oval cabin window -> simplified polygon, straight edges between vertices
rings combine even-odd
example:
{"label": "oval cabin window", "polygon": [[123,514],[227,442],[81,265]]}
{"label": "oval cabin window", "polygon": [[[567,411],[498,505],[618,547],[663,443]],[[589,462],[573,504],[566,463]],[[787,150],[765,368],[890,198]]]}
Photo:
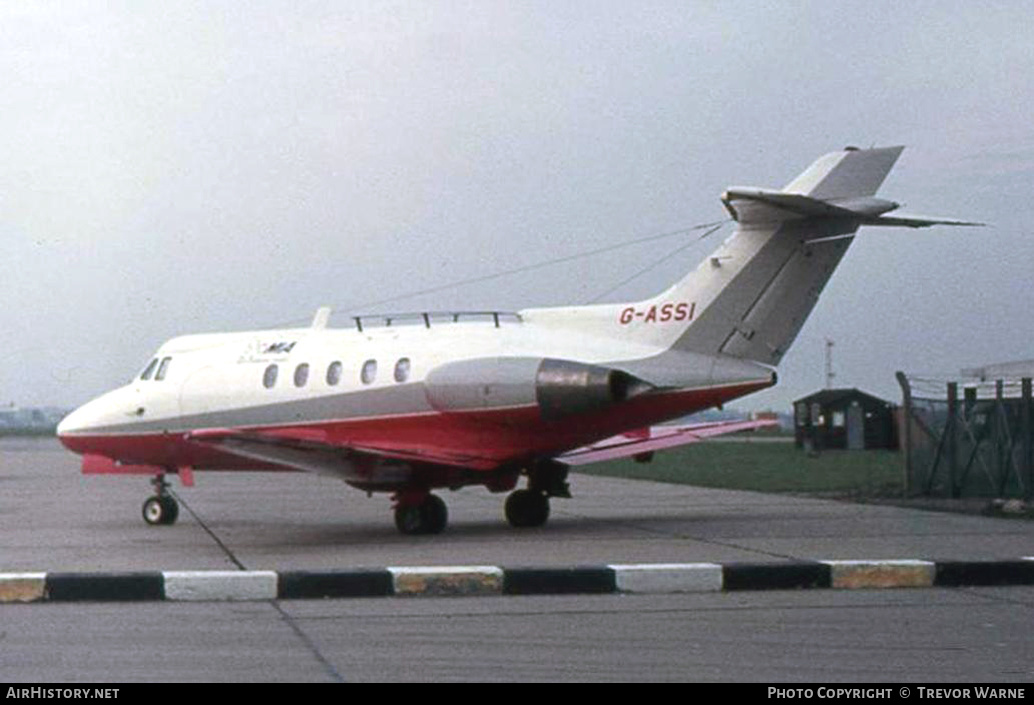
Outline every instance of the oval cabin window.
{"label": "oval cabin window", "polygon": [[329,386],[335,386],[339,384],[342,376],[342,364],[339,360],[331,363],[328,367],[326,375],[326,381]]}
{"label": "oval cabin window", "polygon": [[267,388],[273,388],[276,383],[278,370],[278,366],[275,364],[271,364],[265,369],[263,377],[263,385]]}
{"label": "oval cabin window", "polygon": [[364,362],[361,372],[361,381],[365,384],[371,384],[376,379],[377,369],[377,362],[373,358]]}
{"label": "oval cabin window", "polygon": [[405,382],[408,380],[410,373],[410,359],[405,357],[399,359],[396,364],[394,371],[394,378],[396,382],[401,383]]}
{"label": "oval cabin window", "polygon": [[294,375],[294,385],[297,387],[302,387],[306,385],[309,373],[309,363],[301,363],[296,368]]}

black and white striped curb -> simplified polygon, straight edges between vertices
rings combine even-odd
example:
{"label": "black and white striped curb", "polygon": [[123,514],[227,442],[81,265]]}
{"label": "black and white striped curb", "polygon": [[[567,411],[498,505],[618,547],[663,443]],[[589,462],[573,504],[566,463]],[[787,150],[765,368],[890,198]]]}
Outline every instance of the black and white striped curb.
{"label": "black and white striped curb", "polygon": [[845,560],[748,564],[744,563],[639,564],[554,568],[505,568],[494,566],[425,567],[396,567],[326,571],[183,571],[107,573],[0,573],[0,603],[49,601],[183,601],[258,600],[392,596],[449,596],[712,592],[746,590],[935,587],[1034,585],[1034,557],[1003,561]]}

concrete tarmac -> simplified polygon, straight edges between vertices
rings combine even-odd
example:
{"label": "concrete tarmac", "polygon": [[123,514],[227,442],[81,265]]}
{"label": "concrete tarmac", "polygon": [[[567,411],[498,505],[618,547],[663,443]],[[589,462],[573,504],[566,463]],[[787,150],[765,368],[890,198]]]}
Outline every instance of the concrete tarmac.
{"label": "concrete tarmac", "polygon": [[193,681],[197,682],[524,681],[638,681],[810,683],[960,683],[1029,684],[1034,676],[1034,643],[1029,634],[1034,615],[1034,589],[1015,587],[970,589],[826,590],[661,595],[444,598],[380,598],[234,603],[46,603],[0,605],[0,682]]}
{"label": "concrete tarmac", "polygon": [[[250,603],[45,603],[0,605],[0,679],[21,681],[675,680],[774,681],[1029,681],[1034,673],[1029,626],[1034,616],[1034,587],[1005,588],[784,591],[700,594],[262,601]],[[0,448],[0,572],[247,569],[283,571],[430,565],[566,566],[617,563],[768,562],[841,559],[991,560],[1034,556],[1034,522],[742,492],[724,491],[576,475],[572,477],[573,500],[557,500],[548,526],[517,532],[502,519],[502,496],[475,489],[442,493],[450,508],[450,527],[438,537],[408,537],[397,534],[385,496],[366,497],[337,481],[303,474],[197,473],[197,487],[174,489],[184,501],[179,522],[170,528],[144,525],[139,508],[150,489],[144,477],[82,477],[76,459],[51,439],[2,439]]]}
{"label": "concrete tarmac", "polygon": [[368,497],[336,480],[300,473],[196,473],[196,487],[183,489],[173,477],[174,490],[183,502],[178,523],[170,527],[150,527],[141,520],[141,504],[152,491],[145,477],[81,476],[77,458],[51,439],[4,439],[0,441],[0,572],[46,571],[202,570],[244,567],[250,570],[311,570],[365,567],[439,565],[563,566],[623,563],[715,563],[846,559],[1005,560],[1034,555],[1034,522],[738,491],[716,490],[573,474],[573,500],[552,500],[553,516],[545,527],[517,531],[507,525],[501,511],[505,497],[474,488],[442,493],[451,513],[449,527],[439,536],[402,536],[394,526],[387,496]]}

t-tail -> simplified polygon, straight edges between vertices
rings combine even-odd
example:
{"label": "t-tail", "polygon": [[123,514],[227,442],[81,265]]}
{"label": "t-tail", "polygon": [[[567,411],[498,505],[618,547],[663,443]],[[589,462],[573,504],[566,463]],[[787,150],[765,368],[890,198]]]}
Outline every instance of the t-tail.
{"label": "t-tail", "polygon": [[936,225],[981,225],[977,223],[915,216],[887,215],[900,204],[874,196],[904,148],[899,146],[869,149],[850,148],[822,156],[781,190],[731,187],[722,195],[722,202],[738,226],[733,235],[683,279],[656,297],[635,303],[555,310],[571,323],[581,312],[609,337],[618,336],[663,350],[722,359],[734,358],[774,366],[780,362],[816,304],[820,294],[861,225],[920,227]]}

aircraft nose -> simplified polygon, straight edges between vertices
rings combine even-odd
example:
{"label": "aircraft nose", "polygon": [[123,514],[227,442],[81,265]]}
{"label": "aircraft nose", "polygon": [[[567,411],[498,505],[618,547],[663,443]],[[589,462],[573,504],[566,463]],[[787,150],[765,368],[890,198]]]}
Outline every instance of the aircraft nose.
{"label": "aircraft nose", "polygon": [[116,393],[112,392],[94,399],[79,407],[66,416],[57,426],[56,433],[59,439],[65,447],[76,452],[82,452],[82,444],[76,441],[104,427],[113,424],[113,395]]}
{"label": "aircraft nose", "polygon": [[76,440],[81,434],[88,433],[90,429],[98,425],[97,403],[96,399],[79,407],[63,418],[59,423],[56,430],[57,437],[64,446],[74,452],[80,452],[80,445]]}
{"label": "aircraft nose", "polygon": [[58,423],[56,431],[58,437],[61,438],[84,430],[87,426],[86,414],[83,413],[85,405],[74,410],[66,416]]}

